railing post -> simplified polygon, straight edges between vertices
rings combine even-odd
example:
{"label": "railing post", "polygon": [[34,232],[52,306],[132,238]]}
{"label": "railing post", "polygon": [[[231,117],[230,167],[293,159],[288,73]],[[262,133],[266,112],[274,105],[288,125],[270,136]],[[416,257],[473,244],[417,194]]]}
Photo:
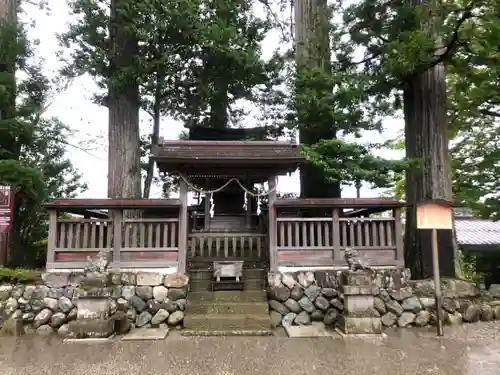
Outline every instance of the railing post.
{"label": "railing post", "polygon": [[112,252],[113,254],[112,259],[113,267],[118,269],[120,268],[121,254],[120,255],[122,240],[122,235],[123,211],[118,209],[112,211],[113,229],[113,248]]}
{"label": "railing post", "polygon": [[336,262],[337,261],[341,260],[340,241],[340,221],[339,208],[333,208],[332,213],[332,238],[334,251],[333,252],[333,258]]}
{"label": "railing post", "polygon": [[186,183],[183,179],[180,179],[179,197],[181,202],[180,210],[179,215],[179,226],[178,261],[178,272],[182,273],[186,272],[187,241],[188,219],[187,207],[188,205],[188,187]]}
{"label": "railing post", "polygon": [[47,247],[47,259],[46,257],[47,268],[52,268],[52,265],[55,261],[55,252],[57,244],[57,210],[48,210],[49,218],[49,227]]}
{"label": "railing post", "polygon": [[268,199],[268,207],[269,231],[268,235],[269,241],[269,251],[270,267],[270,271],[276,271],[278,267],[278,259],[276,239],[276,208],[274,204],[276,200],[276,191],[277,179],[275,175],[269,178],[268,183],[270,192]]}
{"label": "railing post", "polygon": [[393,212],[395,227],[395,231],[396,253],[396,263],[399,265],[404,265],[404,252],[402,228],[401,208],[394,208]]}

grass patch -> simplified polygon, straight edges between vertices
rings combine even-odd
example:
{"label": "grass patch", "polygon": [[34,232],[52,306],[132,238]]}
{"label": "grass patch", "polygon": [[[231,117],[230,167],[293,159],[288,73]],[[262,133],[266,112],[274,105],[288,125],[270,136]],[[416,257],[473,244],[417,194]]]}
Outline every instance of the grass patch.
{"label": "grass patch", "polygon": [[18,268],[13,269],[11,268],[6,268],[0,267],[0,283],[20,283],[24,284],[36,282],[41,280],[41,276],[39,271],[32,270],[28,269]]}

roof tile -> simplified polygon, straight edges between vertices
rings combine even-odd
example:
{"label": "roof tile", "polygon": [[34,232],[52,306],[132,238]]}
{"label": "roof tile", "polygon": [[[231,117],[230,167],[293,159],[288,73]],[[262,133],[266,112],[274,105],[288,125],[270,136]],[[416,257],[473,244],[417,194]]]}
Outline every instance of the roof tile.
{"label": "roof tile", "polygon": [[500,221],[495,221],[479,219],[468,219],[456,218],[455,223],[457,241],[459,245],[500,245]]}

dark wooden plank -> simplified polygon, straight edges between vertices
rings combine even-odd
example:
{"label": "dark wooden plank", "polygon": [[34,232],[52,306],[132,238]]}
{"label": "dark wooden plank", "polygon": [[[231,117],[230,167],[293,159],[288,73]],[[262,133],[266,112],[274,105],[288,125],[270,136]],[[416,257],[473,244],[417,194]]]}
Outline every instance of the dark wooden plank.
{"label": "dark wooden plank", "polygon": [[299,198],[297,199],[280,199],[276,200],[275,205],[277,208],[284,207],[288,208],[295,207],[299,208],[302,207],[327,207],[350,208],[382,207],[392,208],[404,207],[406,202],[391,198]]}
{"label": "dark wooden plank", "polygon": [[178,199],[69,199],[65,200],[56,200],[45,205],[45,208],[59,209],[70,208],[85,208],[108,209],[136,209],[152,207],[156,208],[161,207],[177,207],[181,205],[181,201]]}
{"label": "dark wooden plank", "polygon": [[[361,259],[367,259],[369,265],[382,264],[394,264],[396,260],[396,249],[368,249],[370,250],[364,249],[358,249],[357,250]],[[341,251],[341,259],[344,259],[344,251]]]}
{"label": "dark wooden plank", "polygon": [[89,256],[92,258],[96,256],[98,252],[83,251],[67,252],[59,252],[55,251],[54,261],[55,263],[60,262],[75,262],[79,261],[81,262],[85,262]]}
{"label": "dark wooden plank", "polygon": [[315,250],[305,251],[288,251],[280,251],[277,253],[278,263],[281,266],[323,266],[321,265],[329,266],[333,264],[333,251],[319,251]]}
{"label": "dark wooden plank", "polygon": [[164,252],[166,251],[153,251],[135,252],[122,251],[121,254],[120,262],[148,261],[152,261],[156,260],[161,261],[166,261],[177,262],[178,258],[178,251]]}

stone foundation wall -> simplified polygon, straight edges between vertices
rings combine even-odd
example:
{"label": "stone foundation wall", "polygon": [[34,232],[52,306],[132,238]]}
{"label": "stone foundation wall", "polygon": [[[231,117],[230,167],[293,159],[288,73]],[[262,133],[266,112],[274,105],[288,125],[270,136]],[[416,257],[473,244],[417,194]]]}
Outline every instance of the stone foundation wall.
{"label": "stone foundation wall", "polygon": [[[281,273],[269,273],[268,295],[271,320],[274,327],[285,325],[307,325],[314,321],[321,321],[328,325],[335,325],[344,310],[344,298],[341,292],[340,271],[319,271],[315,272]],[[425,326],[435,324],[435,312],[434,285],[432,280],[411,281],[409,270],[376,270],[372,271],[374,285],[376,286],[376,294],[372,313],[376,316],[380,316],[384,327],[392,327]],[[442,280],[443,306],[443,315],[445,324],[457,324],[465,322],[500,320],[500,285],[492,285],[488,291],[480,291],[476,284],[461,280]]]}
{"label": "stone foundation wall", "polygon": [[[68,335],[68,322],[77,318],[78,292],[79,284],[83,274],[79,273],[51,273],[43,275],[43,282],[38,285],[4,284],[0,286],[0,327],[7,330],[7,321],[21,319],[26,333],[35,331],[41,334],[51,334],[56,332],[63,336]],[[115,272],[110,274],[111,284],[109,288],[111,315],[126,314],[130,323],[129,328],[167,325],[173,327],[178,327],[182,325],[186,303],[188,278],[181,274],[174,274],[164,275],[160,273],[134,272]]]}

